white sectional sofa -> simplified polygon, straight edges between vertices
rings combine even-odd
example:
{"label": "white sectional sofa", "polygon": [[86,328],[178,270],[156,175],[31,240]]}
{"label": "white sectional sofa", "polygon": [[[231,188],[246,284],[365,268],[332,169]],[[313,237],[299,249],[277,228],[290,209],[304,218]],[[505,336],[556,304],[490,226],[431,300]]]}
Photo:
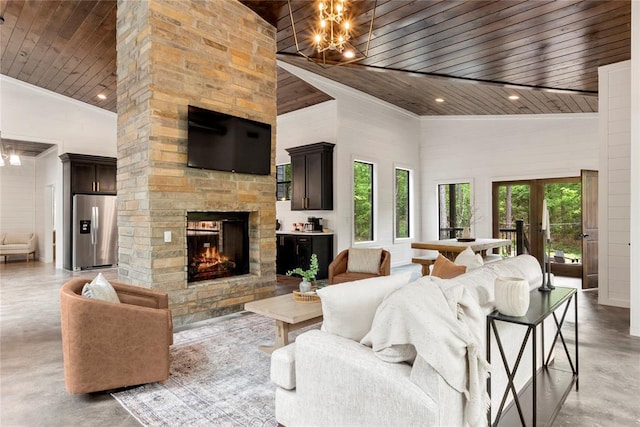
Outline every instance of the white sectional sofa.
{"label": "white sectional sofa", "polygon": [[33,255],[33,259],[35,260],[37,245],[37,237],[35,233],[13,232],[8,232],[3,234],[0,243],[0,256],[4,256],[5,261],[6,263],[7,256],[14,255],[21,255],[26,256],[26,260],[29,261],[30,255]]}
{"label": "white sectional sofa", "polygon": [[[434,368],[421,369],[420,387],[414,377],[416,364],[384,362],[375,351],[359,342],[363,330],[375,323],[376,310],[383,300],[393,294],[392,290],[406,285],[397,283],[409,278],[400,279],[391,275],[385,280],[395,280],[392,284],[371,282],[382,278],[330,286],[337,294],[322,297],[324,320],[322,330],[312,330],[300,335],[295,342],[274,352],[271,363],[271,379],[277,384],[276,397],[276,420],[287,427],[304,426],[378,426],[401,425],[465,426],[465,397],[445,381]],[[447,281],[445,287],[451,291],[461,286],[469,289],[481,308],[483,318],[494,309],[493,284],[496,276],[525,277],[533,290],[541,284],[542,276],[539,264],[535,258],[525,255],[491,263]],[[498,327],[510,361],[515,360],[525,331],[521,326],[502,323]],[[500,357],[494,356],[491,364],[492,378],[492,407],[498,407],[507,381]],[[515,382],[518,389],[524,386],[531,376],[531,369],[519,369]],[[435,286],[436,279],[426,276],[415,281],[413,286]],[[531,364],[530,342],[524,353],[521,365],[528,368]],[[544,329],[546,342],[550,343],[555,329],[550,325]],[[492,338],[492,355],[498,355],[496,344]],[[478,425],[486,425],[486,414],[483,418]],[[485,323],[481,321],[479,327],[485,332]],[[481,351],[483,356],[487,353],[484,347]],[[481,345],[486,345],[484,336]]]}

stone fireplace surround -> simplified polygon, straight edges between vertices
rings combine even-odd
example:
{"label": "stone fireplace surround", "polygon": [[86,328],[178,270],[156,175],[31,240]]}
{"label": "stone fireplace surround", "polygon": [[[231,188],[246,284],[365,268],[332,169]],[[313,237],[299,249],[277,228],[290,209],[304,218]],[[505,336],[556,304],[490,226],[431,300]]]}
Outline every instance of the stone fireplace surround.
{"label": "stone fireplace surround", "polygon": [[[141,2],[118,0],[117,22],[118,136],[118,176],[119,280],[140,286],[167,291],[175,326],[186,324],[242,310],[245,302],[272,296],[275,292],[275,177],[276,89],[275,29],[236,0],[218,0],[214,2],[178,2],[167,0],[152,0]],[[272,173],[268,177],[187,168],[187,114],[188,104],[270,124],[272,128]],[[199,211],[249,212],[249,274],[187,284],[186,214]],[[172,235],[171,242],[164,242],[164,234],[169,230]]]}

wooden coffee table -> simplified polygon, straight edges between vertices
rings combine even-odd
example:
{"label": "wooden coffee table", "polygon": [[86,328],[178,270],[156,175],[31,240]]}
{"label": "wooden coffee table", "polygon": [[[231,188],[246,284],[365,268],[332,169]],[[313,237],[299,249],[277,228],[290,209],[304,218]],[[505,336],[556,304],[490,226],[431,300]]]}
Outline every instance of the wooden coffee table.
{"label": "wooden coffee table", "polygon": [[260,350],[270,354],[275,350],[281,347],[288,345],[289,341],[288,336],[289,332],[314,324],[322,320],[322,308],[320,302],[310,303],[302,303],[294,301],[292,293],[269,298],[245,303],[244,310],[262,315],[275,320],[276,326],[274,346],[259,346]]}

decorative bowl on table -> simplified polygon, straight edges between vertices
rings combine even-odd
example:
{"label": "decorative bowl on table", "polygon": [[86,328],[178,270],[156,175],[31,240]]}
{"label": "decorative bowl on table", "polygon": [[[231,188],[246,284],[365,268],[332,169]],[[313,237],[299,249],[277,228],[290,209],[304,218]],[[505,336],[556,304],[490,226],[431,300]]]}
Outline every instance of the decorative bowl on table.
{"label": "decorative bowl on table", "polygon": [[313,303],[320,302],[320,298],[314,290],[307,292],[302,292],[295,290],[293,292],[293,297],[294,301],[301,303]]}

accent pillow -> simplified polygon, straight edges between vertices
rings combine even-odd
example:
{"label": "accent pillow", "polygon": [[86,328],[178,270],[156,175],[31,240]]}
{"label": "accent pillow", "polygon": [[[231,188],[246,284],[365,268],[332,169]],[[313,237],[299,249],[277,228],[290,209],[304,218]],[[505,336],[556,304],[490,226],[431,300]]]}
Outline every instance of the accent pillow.
{"label": "accent pillow", "polygon": [[403,273],[360,280],[320,288],[317,292],[321,300],[323,315],[322,331],[354,340],[358,342],[370,331],[377,308],[386,296],[396,289],[408,283],[412,273],[408,271]]}
{"label": "accent pillow", "polygon": [[116,303],[121,303],[114,288],[104,277],[100,272],[93,280],[92,282],[85,284],[82,290],[82,295],[86,297],[109,302]]}
{"label": "accent pillow", "polygon": [[451,261],[445,257],[443,255],[439,254],[435,262],[431,275],[444,279],[450,279],[458,276],[465,273],[468,267],[462,265],[458,265]]}
{"label": "accent pillow", "polygon": [[454,263],[458,265],[463,265],[467,267],[467,272],[483,266],[484,262],[481,255],[476,253],[469,247],[468,247],[463,251],[455,258]]}
{"label": "accent pillow", "polygon": [[379,272],[382,249],[380,248],[349,248],[347,267],[347,272],[368,273],[375,274]]}

